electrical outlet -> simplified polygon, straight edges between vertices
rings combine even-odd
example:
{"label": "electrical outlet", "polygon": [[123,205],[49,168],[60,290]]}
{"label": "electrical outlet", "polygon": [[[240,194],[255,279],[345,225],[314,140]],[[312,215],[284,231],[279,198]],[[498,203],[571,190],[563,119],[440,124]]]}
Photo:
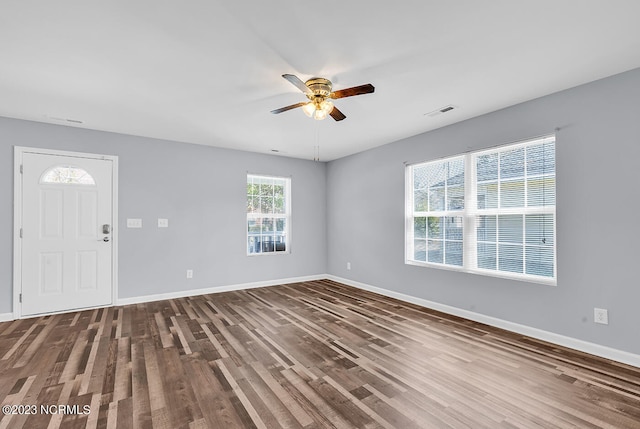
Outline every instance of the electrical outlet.
{"label": "electrical outlet", "polygon": [[608,310],[599,308],[594,308],[594,322],[598,324],[608,324]]}
{"label": "electrical outlet", "polygon": [[168,228],[169,224],[169,220],[168,219],[158,218],[158,228]]}
{"label": "electrical outlet", "polygon": [[349,262],[347,262],[346,266],[347,270],[351,270],[351,263]]}
{"label": "electrical outlet", "polygon": [[189,279],[193,278],[193,270],[190,269],[186,271],[186,278]]}

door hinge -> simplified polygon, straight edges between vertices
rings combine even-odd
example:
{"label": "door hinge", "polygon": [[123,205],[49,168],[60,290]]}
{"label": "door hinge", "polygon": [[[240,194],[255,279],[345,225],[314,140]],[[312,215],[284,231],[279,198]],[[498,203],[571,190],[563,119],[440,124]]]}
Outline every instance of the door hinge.
{"label": "door hinge", "polygon": [[19,234],[20,238],[23,238],[23,228],[20,228]]}
{"label": "door hinge", "polygon": [[23,164],[21,164],[20,167],[20,174],[23,174]]}
{"label": "door hinge", "polygon": [[19,302],[22,303],[22,293],[20,293],[19,296]]}

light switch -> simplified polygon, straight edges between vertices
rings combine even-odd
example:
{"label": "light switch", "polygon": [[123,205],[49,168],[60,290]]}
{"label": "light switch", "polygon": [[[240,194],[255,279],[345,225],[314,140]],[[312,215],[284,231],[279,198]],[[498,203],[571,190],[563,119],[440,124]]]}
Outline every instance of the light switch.
{"label": "light switch", "polygon": [[127,221],[127,228],[142,228],[142,219],[136,219],[128,218]]}
{"label": "light switch", "polygon": [[158,228],[168,228],[169,224],[169,220],[168,219],[158,218]]}

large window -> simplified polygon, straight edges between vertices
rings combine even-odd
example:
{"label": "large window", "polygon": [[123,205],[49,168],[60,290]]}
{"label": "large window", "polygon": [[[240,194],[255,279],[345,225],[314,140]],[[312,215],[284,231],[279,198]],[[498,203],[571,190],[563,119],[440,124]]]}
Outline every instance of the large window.
{"label": "large window", "polygon": [[435,161],[407,166],[407,219],[406,262],[412,264],[444,267],[465,271],[555,284],[556,276],[555,217],[555,138],[552,136]]}
{"label": "large window", "polygon": [[290,178],[252,175],[247,175],[247,255],[259,254],[289,253],[290,241]]}

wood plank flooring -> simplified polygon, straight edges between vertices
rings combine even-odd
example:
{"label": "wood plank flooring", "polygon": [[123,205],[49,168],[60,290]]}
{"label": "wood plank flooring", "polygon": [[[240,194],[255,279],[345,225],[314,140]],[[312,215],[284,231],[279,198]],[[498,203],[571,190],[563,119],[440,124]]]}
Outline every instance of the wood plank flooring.
{"label": "wood plank flooring", "polygon": [[0,404],[12,406],[15,414],[0,415],[0,428],[187,428],[405,428],[640,428],[640,369],[616,363],[325,280],[64,314],[0,323]]}

